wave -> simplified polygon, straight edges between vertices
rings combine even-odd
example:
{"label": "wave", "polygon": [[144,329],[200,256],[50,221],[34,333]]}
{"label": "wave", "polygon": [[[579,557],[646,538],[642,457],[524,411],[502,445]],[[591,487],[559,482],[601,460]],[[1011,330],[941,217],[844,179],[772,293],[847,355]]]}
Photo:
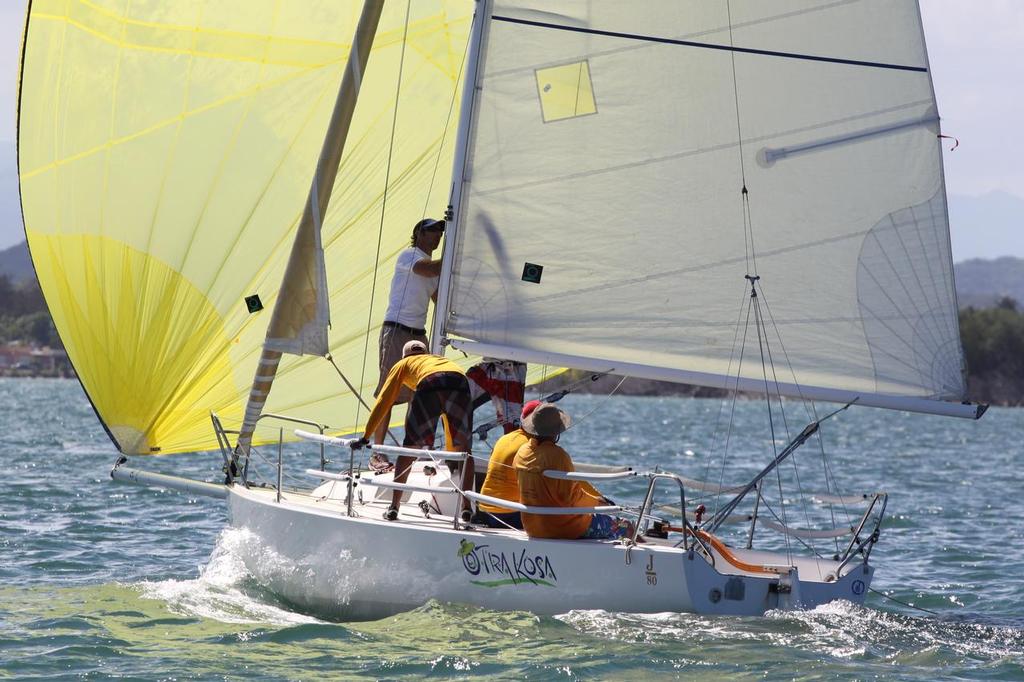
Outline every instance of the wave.
{"label": "wave", "polygon": [[287,560],[266,549],[255,535],[244,529],[226,528],[221,533],[208,563],[200,568],[198,577],[190,580],[143,581],[137,585],[143,597],[163,601],[171,612],[181,615],[208,618],[227,623],[285,626],[322,623],[318,618],[297,612],[280,601],[248,567],[247,559],[258,558],[258,563],[267,568],[268,575],[293,573],[295,569]]}

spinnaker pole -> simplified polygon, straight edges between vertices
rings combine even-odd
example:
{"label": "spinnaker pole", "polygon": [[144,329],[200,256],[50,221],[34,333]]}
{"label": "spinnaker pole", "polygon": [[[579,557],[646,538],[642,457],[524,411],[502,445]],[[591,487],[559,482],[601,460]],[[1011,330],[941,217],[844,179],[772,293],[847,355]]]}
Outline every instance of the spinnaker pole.
{"label": "spinnaker pole", "polygon": [[275,303],[259,363],[254,378],[233,458],[226,471],[228,483],[237,472],[237,459],[249,456],[256,421],[262,413],[283,353],[328,355],[329,314],[324,257],[321,239],[321,228],[335,182],[363,77],[383,7],[383,0],[365,0],[353,40],[349,57],[326,134],[303,214],[295,238],[278,298]]}

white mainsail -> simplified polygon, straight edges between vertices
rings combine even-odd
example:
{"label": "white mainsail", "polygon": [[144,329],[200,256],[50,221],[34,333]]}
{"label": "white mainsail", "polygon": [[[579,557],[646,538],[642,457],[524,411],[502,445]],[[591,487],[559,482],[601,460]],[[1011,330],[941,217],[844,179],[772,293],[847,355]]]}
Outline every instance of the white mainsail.
{"label": "white mainsail", "polygon": [[728,388],[764,389],[762,365],[736,357],[751,289],[745,275],[759,275],[759,294],[772,334],[781,394],[976,417],[976,406],[959,405],[966,391],[958,327],[937,112],[916,0],[654,1],[640,5],[604,0],[551,3],[495,0],[490,6],[466,147],[444,333],[465,351]]}

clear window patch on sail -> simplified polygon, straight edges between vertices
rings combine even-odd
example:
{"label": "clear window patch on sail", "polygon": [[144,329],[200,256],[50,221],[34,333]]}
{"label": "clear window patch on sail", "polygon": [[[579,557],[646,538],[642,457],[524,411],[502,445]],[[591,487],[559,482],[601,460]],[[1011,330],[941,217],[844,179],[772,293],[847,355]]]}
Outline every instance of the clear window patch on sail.
{"label": "clear window patch on sail", "polygon": [[584,60],[567,64],[539,69],[535,73],[543,120],[547,123],[597,113],[597,109],[588,61]]}

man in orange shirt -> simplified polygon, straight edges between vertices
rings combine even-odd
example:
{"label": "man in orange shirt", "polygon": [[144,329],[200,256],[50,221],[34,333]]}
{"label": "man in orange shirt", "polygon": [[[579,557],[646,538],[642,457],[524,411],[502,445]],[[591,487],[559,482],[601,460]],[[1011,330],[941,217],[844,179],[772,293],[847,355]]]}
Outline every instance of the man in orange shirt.
{"label": "man in orange shirt", "polygon": [[[496,443],[491,454],[485,479],[480,490],[481,494],[515,502],[520,500],[518,477],[514,464],[514,459],[520,447],[530,439],[521,426],[501,437]],[[478,512],[473,522],[493,528],[505,528],[510,526],[516,529],[522,529],[522,523],[519,512],[478,501]],[[542,403],[538,400],[532,400],[523,405],[520,418],[524,419],[532,413],[535,408]]]}
{"label": "man in orange shirt", "polygon": [[[543,403],[523,420],[522,429],[531,437],[518,451],[514,459],[520,490],[520,501],[526,506],[555,507],[592,507],[608,502],[593,487],[583,482],[544,477],[543,472],[547,470],[574,472],[572,461],[567,452],[556,444],[560,434],[567,429],[571,421],[568,415],[552,403]],[[611,539],[625,537],[633,534],[633,524],[629,521],[603,514],[586,513],[559,515],[542,515],[523,512],[521,516],[524,527],[530,537],[569,539]]]}
{"label": "man in orange shirt", "polygon": [[[363,437],[352,444],[353,449],[364,447],[379,425],[384,422],[404,386],[415,390],[407,413],[403,446],[413,448],[432,448],[438,419],[444,414],[447,435],[455,451],[471,452],[472,407],[468,382],[461,368],[448,359],[427,353],[427,346],[422,341],[414,340],[404,344],[402,358],[392,366],[382,386],[375,404],[368,418]],[[405,483],[414,458],[401,455],[396,461],[394,482]],[[471,490],[474,469],[472,457],[468,457],[463,465],[462,485],[464,490]],[[394,490],[391,507],[385,512],[385,520],[395,520],[403,491]],[[469,520],[469,500],[464,498],[462,514],[464,522]]]}
{"label": "man in orange shirt", "polygon": [[[500,438],[496,443],[492,451],[485,479],[480,490],[481,494],[514,502],[520,502],[520,493],[518,475],[514,462],[515,457],[521,447],[529,441],[530,437],[521,426]],[[494,528],[508,528],[523,529],[520,513],[499,506],[478,502],[478,514],[474,518],[475,523]],[[589,482],[578,482],[588,496],[603,503],[608,502]],[[521,420],[525,420],[543,401],[531,400],[524,405],[521,412]]]}

